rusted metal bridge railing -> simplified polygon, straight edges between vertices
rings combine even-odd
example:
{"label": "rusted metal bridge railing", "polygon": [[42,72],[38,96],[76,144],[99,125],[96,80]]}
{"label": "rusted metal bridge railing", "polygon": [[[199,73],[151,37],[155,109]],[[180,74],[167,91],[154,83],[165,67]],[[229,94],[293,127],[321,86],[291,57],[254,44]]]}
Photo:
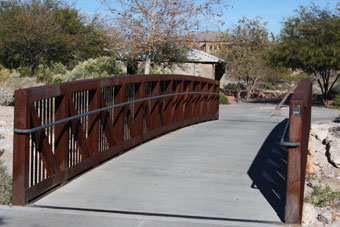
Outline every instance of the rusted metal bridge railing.
{"label": "rusted metal bridge railing", "polygon": [[205,121],[218,119],[219,109],[219,85],[218,81],[197,77],[177,75],[142,75],[102,78],[83,81],[78,81],[19,90],[15,94],[14,146],[13,183],[13,205],[22,205],[41,195],[48,190],[93,167],[110,158],[120,154],[130,148],[167,132],[189,125]]}
{"label": "rusted metal bridge railing", "polygon": [[310,130],[311,118],[312,92],[312,83],[310,79],[305,79],[300,82],[295,90],[290,102],[290,109],[288,125],[285,131],[286,132],[289,125],[289,137],[288,135],[289,142],[281,141],[281,145],[286,146],[288,149],[287,184],[285,215],[285,223],[294,224],[301,224],[303,207],[304,187],[305,183],[306,165],[308,149],[308,143]]}

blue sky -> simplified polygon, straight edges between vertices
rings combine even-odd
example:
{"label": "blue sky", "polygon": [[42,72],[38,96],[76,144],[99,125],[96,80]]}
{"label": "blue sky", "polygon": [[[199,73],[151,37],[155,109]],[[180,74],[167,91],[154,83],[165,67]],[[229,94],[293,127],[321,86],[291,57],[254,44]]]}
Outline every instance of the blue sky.
{"label": "blue sky", "polygon": [[[277,35],[282,27],[281,23],[284,19],[294,15],[294,10],[298,8],[300,4],[301,5],[310,5],[312,1],[310,0],[229,0],[228,2],[230,6],[224,13],[223,19],[226,24],[222,29],[223,30],[235,23],[244,16],[251,19],[255,18],[257,16],[261,16],[264,21],[268,22],[267,27],[269,31]],[[105,14],[105,8],[100,4],[100,0],[67,0],[67,2],[72,3],[74,2],[77,9],[84,13],[89,15],[93,15],[96,13],[100,13]],[[327,6],[331,9],[335,8],[339,0],[314,0],[313,2],[323,7]],[[114,2],[113,0],[110,1]]]}

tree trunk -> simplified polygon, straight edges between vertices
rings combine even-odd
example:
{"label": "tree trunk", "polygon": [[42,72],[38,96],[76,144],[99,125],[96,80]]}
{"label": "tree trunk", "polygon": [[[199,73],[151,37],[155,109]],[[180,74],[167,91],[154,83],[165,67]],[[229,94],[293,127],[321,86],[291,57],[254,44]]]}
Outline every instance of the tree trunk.
{"label": "tree trunk", "polygon": [[282,106],[285,102],[291,93],[293,93],[293,92],[297,86],[298,85],[293,85],[295,86],[291,87],[285,95],[283,99],[281,101],[277,106],[275,109],[276,110],[280,110]]}
{"label": "tree trunk", "polygon": [[251,94],[251,87],[249,84],[247,87],[247,93],[245,97],[246,101],[247,100],[250,98]]}
{"label": "tree trunk", "polygon": [[150,58],[148,55],[146,58],[145,65],[144,74],[148,75],[149,73],[150,75],[150,67],[151,63]]}

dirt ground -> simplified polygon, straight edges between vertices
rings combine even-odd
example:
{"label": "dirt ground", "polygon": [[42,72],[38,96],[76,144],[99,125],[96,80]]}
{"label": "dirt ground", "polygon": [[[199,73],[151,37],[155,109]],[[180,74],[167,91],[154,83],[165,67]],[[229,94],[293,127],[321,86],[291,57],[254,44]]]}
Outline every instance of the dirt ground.
{"label": "dirt ground", "polygon": [[3,154],[2,159],[3,160],[9,174],[12,175],[12,169],[13,161],[12,163],[13,153],[13,127],[14,111],[14,107],[10,106],[0,106],[0,149],[4,149],[5,153]]}

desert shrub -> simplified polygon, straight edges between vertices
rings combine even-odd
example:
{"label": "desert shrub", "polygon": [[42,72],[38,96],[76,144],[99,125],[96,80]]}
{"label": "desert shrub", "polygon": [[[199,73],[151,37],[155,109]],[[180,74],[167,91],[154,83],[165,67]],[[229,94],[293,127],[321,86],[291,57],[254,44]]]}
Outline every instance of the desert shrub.
{"label": "desert shrub", "polygon": [[304,200],[318,207],[324,207],[332,205],[335,202],[339,200],[340,200],[340,190],[333,191],[329,186],[324,187],[320,185],[317,185],[313,188],[313,192]]}
{"label": "desert shrub", "polygon": [[223,93],[224,92],[220,92],[219,100],[219,104],[225,105],[223,104],[229,104],[229,103],[227,99]]}
{"label": "desert shrub", "polygon": [[37,80],[39,81],[52,82],[52,81],[55,76],[62,75],[66,74],[68,72],[66,66],[60,63],[54,63],[50,66],[42,65],[42,64],[38,66],[36,73]]}
{"label": "desert shrub", "polygon": [[5,69],[0,69],[0,82],[5,81],[9,78],[11,73],[9,69],[7,69],[3,68]]}
{"label": "desert shrub", "polygon": [[32,77],[33,75],[32,70],[30,68],[26,67],[20,67],[15,70],[20,74],[20,77]]}
{"label": "desert shrub", "polygon": [[1,157],[4,152],[5,151],[1,149],[0,152],[0,204],[2,204],[7,205],[11,203],[12,195],[12,180],[8,173],[7,174],[6,168],[3,164]]}
{"label": "desert shrub", "polygon": [[94,59],[90,59],[79,64],[75,67],[74,67],[72,71],[67,71],[66,74],[62,75],[55,75],[53,79],[54,83],[70,81],[85,79],[105,77],[112,75],[118,75],[122,74],[122,70],[120,65],[118,64],[114,58],[108,57],[99,57],[101,58]]}

